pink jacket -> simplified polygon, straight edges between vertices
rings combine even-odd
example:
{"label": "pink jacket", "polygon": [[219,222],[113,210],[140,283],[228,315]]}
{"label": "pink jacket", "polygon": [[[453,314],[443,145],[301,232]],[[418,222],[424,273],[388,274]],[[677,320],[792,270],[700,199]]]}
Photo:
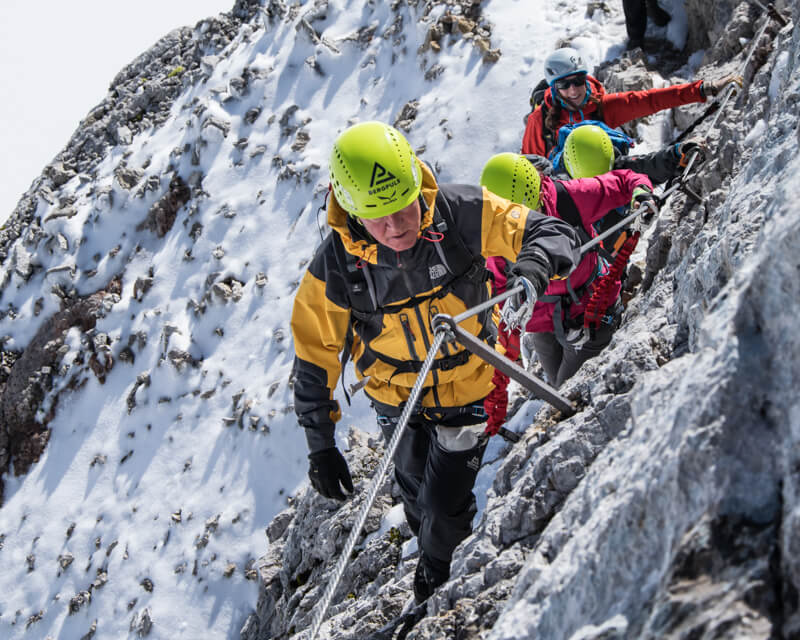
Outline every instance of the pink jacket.
{"label": "pink jacket", "polygon": [[[635,188],[642,185],[653,188],[648,176],[625,169],[611,171],[596,177],[561,181],[574,202],[581,218],[585,230],[591,238],[597,235],[592,224],[614,209],[629,203]],[[577,290],[597,274],[607,273],[607,266],[598,260],[598,252],[589,250],[583,257],[578,265],[567,278],[573,290]],[[531,320],[525,329],[529,332],[554,332],[553,319],[554,303],[536,302]],[[543,176],[541,180],[541,211],[546,215],[562,218],[556,208],[556,186],[551,178]],[[507,280],[505,273],[506,259],[498,257],[489,257],[486,265],[493,272],[495,293],[503,293]],[[578,303],[569,305],[569,318],[575,318],[581,315],[591,297],[592,289],[590,285],[581,295]],[[567,279],[552,279],[544,295],[568,296]],[[621,284],[618,280],[615,295],[619,295]]]}

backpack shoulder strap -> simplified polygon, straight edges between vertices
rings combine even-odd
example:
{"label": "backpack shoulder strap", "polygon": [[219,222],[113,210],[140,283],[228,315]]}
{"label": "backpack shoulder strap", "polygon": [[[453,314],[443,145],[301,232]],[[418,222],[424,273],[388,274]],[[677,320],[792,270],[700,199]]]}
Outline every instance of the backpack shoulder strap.
{"label": "backpack shoulder strap", "polygon": [[443,196],[440,191],[437,196],[433,219],[433,228],[438,232],[443,234],[442,242],[436,247],[442,251],[440,255],[446,263],[446,266],[454,276],[478,280],[485,282],[487,277],[488,271],[485,266],[485,259],[480,255],[474,255],[467,246],[460,234],[449,208],[446,204]]}
{"label": "backpack shoulder strap", "polygon": [[333,232],[331,240],[338,268],[347,289],[347,296],[351,311],[351,319],[346,330],[345,341],[340,356],[341,373],[340,380],[343,393],[347,404],[351,404],[350,397],[344,383],[344,372],[347,362],[351,359],[354,337],[353,320],[368,314],[370,309],[375,310],[374,301],[370,295],[367,279],[363,271],[359,266],[357,257],[345,250],[343,242],[337,233]]}
{"label": "backpack shoulder strap", "polygon": [[346,284],[348,301],[352,310],[356,316],[360,313],[366,313],[376,310],[376,305],[374,296],[371,292],[365,268],[358,257],[345,250],[344,245],[338,234],[334,233],[332,240],[333,249],[339,271]]}
{"label": "backpack shoulder strap", "polygon": [[559,217],[580,231],[586,233],[578,208],[562,181],[558,180],[553,181],[555,186],[557,196],[556,207]]}
{"label": "backpack shoulder strap", "polygon": [[550,152],[556,144],[556,132],[547,127],[546,121],[550,109],[544,99],[541,105],[542,117],[542,135],[545,146],[545,156],[549,156]]}

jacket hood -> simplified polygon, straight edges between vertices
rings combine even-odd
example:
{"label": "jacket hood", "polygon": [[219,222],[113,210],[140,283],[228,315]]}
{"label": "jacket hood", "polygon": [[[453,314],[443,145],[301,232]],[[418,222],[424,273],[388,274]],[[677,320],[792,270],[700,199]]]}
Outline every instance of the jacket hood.
{"label": "jacket hood", "polygon": [[[345,250],[371,264],[377,264],[378,244],[366,231],[363,225],[356,219],[348,214],[339,204],[331,190],[328,208],[328,224],[334,232],[339,234],[344,246]],[[421,237],[423,230],[432,225],[435,202],[438,191],[438,186],[432,172],[424,162],[420,161],[422,172],[422,182],[420,195],[427,206],[422,209],[421,224],[417,234],[417,238]]]}
{"label": "jacket hood", "polygon": [[[587,80],[589,84],[589,92],[587,98],[593,96],[601,98],[606,92],[601,82],[592,76],[587,74]],[[550,109],[554,108],[555,103],[553,93],[553,88],[549,87],[545,92],[544,101],[547,107]]]}

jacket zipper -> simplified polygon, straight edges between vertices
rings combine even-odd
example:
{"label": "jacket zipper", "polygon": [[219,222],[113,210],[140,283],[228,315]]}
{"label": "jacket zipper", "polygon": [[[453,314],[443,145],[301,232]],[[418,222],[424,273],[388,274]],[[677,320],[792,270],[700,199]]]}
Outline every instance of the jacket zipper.
{"label": "jacket zipper", "polygon": [[405,336],[410,356],[415,360],[419,360],[414,344],[416,339],[413,334],[408,316],[406,313],[400,313],[399,317]]}
{"label": "jacket zipper", "polygon": [[[426,353],[431,349],[431,343],[428,339],[427,331],[425,326],[421,312],[418,305],[415,305],[414,308],[418,323],[419,323],[423,340],[425,347]],[[439,379],[437,369],[432,369],[431,371],[434,383],[432,389],[436,406],[441,406],[441,403],[438,394],[437,388],[439,384]]]}
{"label": "jacket zipper", "polygon": [[[426,354],[430,349],[431,343],[428,339],[427,332],[422,315],[418,304],[414,304],[414,310],[421,332]],[[439,383],[439,376],[435,368],[431,370],[434,385],[432,388],[436,405],[439,406],[440,402],[436,388]],[[402,267],[398,253],[397,257],[399,266],[408,292],[413,296],[411,284],[409,281],[408,273]]]}

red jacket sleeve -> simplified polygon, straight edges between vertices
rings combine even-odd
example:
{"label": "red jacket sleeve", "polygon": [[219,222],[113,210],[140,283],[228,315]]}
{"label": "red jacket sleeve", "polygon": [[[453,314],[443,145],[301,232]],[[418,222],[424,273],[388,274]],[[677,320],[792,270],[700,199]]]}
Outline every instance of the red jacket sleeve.
{"label": "red jacket sleeve", "polygon": [[525,131],[523,137],[521,150],[523,154],[534,154],[542,156],[546,156],[545,142],[543,136],[543,123],[542,110],[541,106],[537,106],[528,118]]}
{"label": "red jacket sleeve", "polygon": [[706,101],[700,91],[701,79],[693,83],[675,85],[663,88],[607,94],[601,98],[603,119],[608,126],[614,128],[632,120],[653,114],[659,111],[687,104]]}
{"label": "red jacket sleeve", "polygon": [[652,189],[652,184],[649,178],[643,174],[639,174],[627,169],[613,171],[591,178],[585,178],[563,181],[580,214],[581,218],[588,230],[589,226],[616,208],[628,204],[631,200],[635,187],[642,185]]}
{"label": "red jacket sleeve", "polygon": [[504,292],[507,284],[507,278],[505,274],[505,270],[507,262],[503,257],[488,257],[486,261],[486,267],[491,272],[493,281],[492,288],[492,295],[497,295]]}

